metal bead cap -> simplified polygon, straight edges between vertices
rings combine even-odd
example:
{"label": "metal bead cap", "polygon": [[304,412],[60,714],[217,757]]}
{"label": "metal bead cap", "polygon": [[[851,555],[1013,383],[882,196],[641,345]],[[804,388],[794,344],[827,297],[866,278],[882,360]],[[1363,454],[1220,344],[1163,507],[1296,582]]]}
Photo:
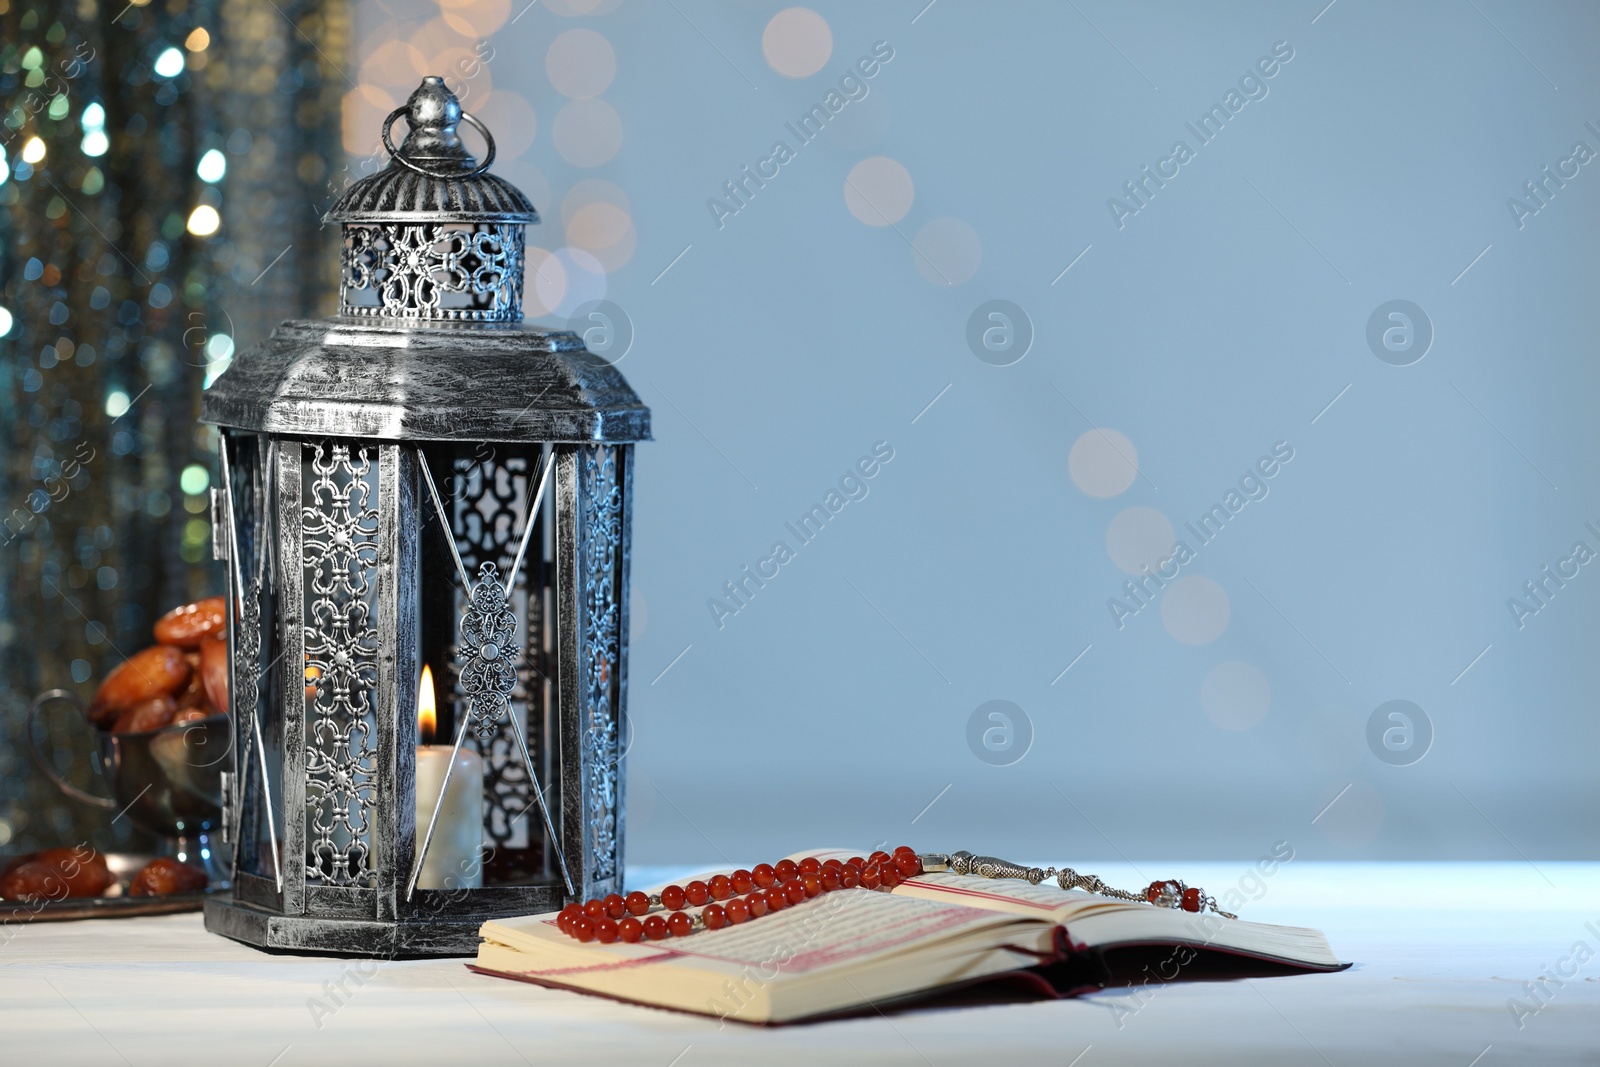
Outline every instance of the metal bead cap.
{"label": "metal bead cap", "polygon": [[456,131],[463,114],[458,100],[439,76],[428,76],[411,95],[404,106],[391,115],[390,120],[401,114],[406,117],[409,129],[403,148],[404,155],[411,158],[430,157],[464,158],[467,154]]}

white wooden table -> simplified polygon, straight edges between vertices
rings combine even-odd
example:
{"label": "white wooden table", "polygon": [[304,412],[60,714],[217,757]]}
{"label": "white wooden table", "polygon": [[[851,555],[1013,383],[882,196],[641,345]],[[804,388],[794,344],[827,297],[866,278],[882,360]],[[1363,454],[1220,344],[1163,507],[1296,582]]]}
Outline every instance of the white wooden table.
{"label": "white wooden table", "polygon": [[[265,954],[205,933],[198,915],[27,926],[0,947],[0,1064],[234,1065],[616,1063],[679,1067],[797,1062],[982,1065],[1021,1062],[1092,1067],[1101,1064],[1431,1064],[1480,1067],[1537,1062],[1600,1064],[1600,864],[1295,864],[1278,872],[1246,917],[1322,927],[1339,954],[1357,965],[1341,974],[1163,987],[1145,998],[1120,990],[1071,1001],[902,1011],[893,1015],[767,1030],[727,1024],[470,974],[459,960],[381,963]],[[1217,890],[1239,881],[1244,864],[1097,866],[1095,871],[1130,885],[1168,874]],[[1536,1001],[1522,985],[1543,973],[1557,978]],[[1513,997],[1540,1008],[1517,1019],[1507,1004]],[[630,885],[677,873],[639,870]]]}

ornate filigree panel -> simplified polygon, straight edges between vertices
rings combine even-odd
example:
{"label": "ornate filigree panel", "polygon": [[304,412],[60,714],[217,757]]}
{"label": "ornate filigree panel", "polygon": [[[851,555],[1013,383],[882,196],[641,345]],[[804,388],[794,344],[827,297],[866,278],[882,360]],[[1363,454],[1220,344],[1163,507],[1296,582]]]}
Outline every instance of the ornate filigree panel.
{"label": "ornate filigree panel", "polygon": [[378,515],[373,449],[337,444],[311,444],[303,512],[304,632],[307,680],[305,754],[306,880],[341,886],[367,885],[377,775],[374,700],[378,674],[379,637],[375,624],[375,588],[378,558]]}
{"label": "ornate filigree panel", "polygon": [[486,562],[480,565],[467,609],[462,616],[457,657],[460,685],[466,696],[465,713],[481,744],[509,725],[509,718],[514,712],[511,697],[517,681],[513,660],[518,631],[516,614],[510,608],[503,581],[494,562]]}
{"label": "ornate filigree panel", "polygon": [[345,224],[340,312],[344,315],[485,321],[520,321],[524,265],[524,227],[520,224]]}
{"label": "ornate filigree panel", "polygon": [[[494,562],[502,572],[509,567],[524,524],[531,465],[526,457],[487,455],[481,458],[457,458],[452,529],[465,567],[473,574],[485,562]],[[512,713],[524,715],[525,735],[536,761],[544,750],[544,715],[548,702],[543,638],[545,547],[536,533],[512,591],[510,607],[525,627],[512,648],[500,648],[515,673],[515,686],[510,695]],[[485,763],[485,834],[497,849],[529,847],[533,800],[527,772],[508,721],[501,720],[492,734],[478,744]],[[453,687],[461,707],[467,695],[458,678]],[[457,615],[465,604],[464,595],[458,595]]]}
{"label": "ornate filigree panel", "polygon": [[578,450],[579,557],[578,609],[582,617],[582,643],[579,648],[581,688],[581,717],[587,845],[592,857],[592,876],[599,881],[616,876],[620,807],[620,767],[617,669],[619,657],[623,555],[623,501],[618,448],[596,445]]}

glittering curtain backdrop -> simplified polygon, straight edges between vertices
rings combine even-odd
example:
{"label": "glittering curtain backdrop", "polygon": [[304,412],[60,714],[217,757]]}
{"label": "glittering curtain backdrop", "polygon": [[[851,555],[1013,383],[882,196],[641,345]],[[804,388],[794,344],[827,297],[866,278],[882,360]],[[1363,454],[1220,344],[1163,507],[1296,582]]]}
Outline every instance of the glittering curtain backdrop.
{"label": "glittering curtain backdrop", "polygon": [[[226,366],[236,344],[254,343],[286,315],[328,314],[336,292],[334,234],[318,222],[341,164],[340,119],[350,27],[346,0],[49,0],[0,0],[0,431],[0,851],[91,841],[102,847],[134,838],[127,822],[68,802],[30,763],[25,732],[28,701],[40,689],[61,686],[88,696],[107,670],[151,641],[150,624],[168,607],[221,589],[221,572],[210,558],[208,491],[215,461],[215,434],[196,425],[201,388]],[[87,728],[59,704],[48,727],[39,729],[66,777],[94,790]]]}

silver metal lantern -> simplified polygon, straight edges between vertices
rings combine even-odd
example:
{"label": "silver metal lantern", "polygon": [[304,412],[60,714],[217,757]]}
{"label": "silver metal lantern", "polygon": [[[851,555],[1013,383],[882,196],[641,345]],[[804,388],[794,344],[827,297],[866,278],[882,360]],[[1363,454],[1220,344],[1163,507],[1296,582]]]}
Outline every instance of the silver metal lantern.
{"label": "silver metal lantern", "polygon": [[[566,900],[621,890],[623,853],[622,735],[626,705],[632,443],[649,439],[649,412],[613,365],[588,352],[575,334],[520,326],[525,226],[539,219],[523,193],[488,172],[495,142],[436,76],[428,78],[384,124],[388,167],[353,184],[325,217],[344,227],[340,315],[319,321],[285,320],[264,344],[242,352],[204,395],[203,420],[221,427],[221,478],[213,497],[214,543],[229,572],[234,767],[225,784],[224,832],[235,850],[231,895],[207,900],[206,928],[264,948],[385,956],[471,954],[483,919],[555,909]],[[456,133],[463,119],[483,133],[488,153],[479,164]],[[410,131],[396,150],[389,127],[403,116]],[[428,704],[435,704],[436,744],[426,738]]]}

